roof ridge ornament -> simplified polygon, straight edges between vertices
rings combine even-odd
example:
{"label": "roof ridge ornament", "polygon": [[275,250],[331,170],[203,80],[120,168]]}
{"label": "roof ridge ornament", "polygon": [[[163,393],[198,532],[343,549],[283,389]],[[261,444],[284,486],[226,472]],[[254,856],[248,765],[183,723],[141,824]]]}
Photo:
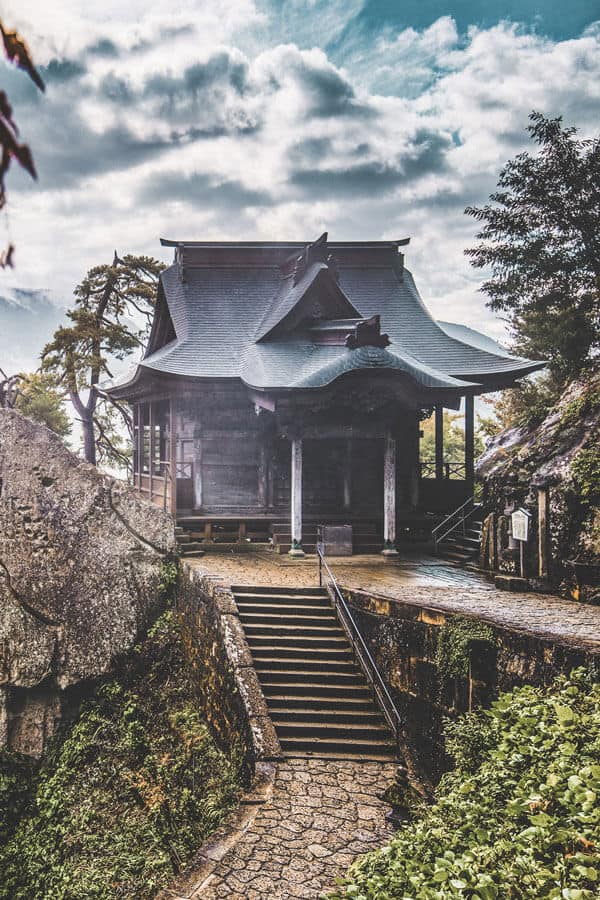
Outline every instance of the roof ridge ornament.
{"label": "roof ridge ornament", "polygon": [[368,319],[363,320],[357,323],[352,332],[346,337],[345,346],[352,350],[361,347],[370,347],[386,348],[391,342],[388,333],[381,334],[381,330],[380,315],[377,314]]}
{"label": "roof ridge ornament", "polygon": [[325,263],[331,270],[331,272],[336,281],[339,281],[339,271],[337,263],[333,255],[329,253],[328,242],[328,232],[324,232],[317,240],[306,245],[299,256],[294,259],[293,272],[293,284],[296,285],[313,263]]}

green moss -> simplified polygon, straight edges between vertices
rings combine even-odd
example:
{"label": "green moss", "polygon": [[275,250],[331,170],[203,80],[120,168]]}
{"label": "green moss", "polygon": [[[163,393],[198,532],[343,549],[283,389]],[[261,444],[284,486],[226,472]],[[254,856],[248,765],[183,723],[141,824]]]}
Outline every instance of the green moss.
{"label": "green moss", "polygon": [[469,657],[470,645],[475,641],[484,641],[495,647],[496,643],[495,633],[491,627],[479,621],[460,617],[456,617],[449,620],[439,629],[437,643],[435,660],[441,684],[445,684],[450,678],[463,679],[467,677],[469,672]]}
{"label": "green moss", "polygon": [[598,446],[593,446],[580,450],[572,462],[570,467],[571,475],[580,503],[588,508],[600,502],[600,451]]}
{"label": "green moss", "polygon": [[[27,804],[20,793],[20,808],[13,814],[11,834],[0,850],[0,897],[12,900],[108,900],[133,897],[142,900],[153,897],[160,886],[187,863],[202,841],[217,827],[237,801],[239,761],[235,751],[230,759],[217,749],[205,723],[201,720],[184,664],[178,628],[172,614],[166,612],[153,627],[147,637],[122,663],[116,678],[104,684],[84,706],[77,721],[54,746],[30,786]],[[11,804],[11,784],[1,795]]]}

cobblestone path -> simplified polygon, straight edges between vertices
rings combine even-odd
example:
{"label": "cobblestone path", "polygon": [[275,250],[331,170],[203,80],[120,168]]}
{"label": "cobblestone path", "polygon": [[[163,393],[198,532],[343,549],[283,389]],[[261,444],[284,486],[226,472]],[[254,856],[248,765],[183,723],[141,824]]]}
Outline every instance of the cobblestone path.
{"label": "cobblestone path", "polygon": [[377,797],[393,780],[396,768],[393,763],[363,762],[308,759],[291,759],[279,764],[271,797],[260,809],[252,823],[204,882],[192,895],[195,900],[216,900],[223,897],[232,900],[285,900],[289,898],[318,898],[322,892],[335,887],[335,877],[344,874],[348,866],[357,856],[380,846],[393,831],[384,819],[390,807]]}

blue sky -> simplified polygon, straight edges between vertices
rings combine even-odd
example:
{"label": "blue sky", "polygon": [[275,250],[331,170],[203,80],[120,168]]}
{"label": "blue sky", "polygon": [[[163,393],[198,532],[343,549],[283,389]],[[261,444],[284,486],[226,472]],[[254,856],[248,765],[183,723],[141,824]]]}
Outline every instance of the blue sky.
{"label": "blue sky", "polygon": [[114,251],[151,253],[169,259],[157,242],[160,236],[200,239],[312,239],[327,229],[332,239],[412,238],[405,258],[430,309],[440,318],[462,322],[501,337],[504,326],[487,312],[479,287],[483,274],[470,268],[463,252],[474,240],[475,224],[463,214],[466,204],[484,204],[505,161],[528,146],[527,117],[533,108],[577,126],[583,135],[597,134],[600,120],[600,2],[451,3],[371,0],[243,0],[156,2],[152,0],[108,0],[100,6],[76,0],[4,0],[3,19],[8,26],[18,27],[28,38],[48,86],[41,96],[22,74],[3,66],[2,86],[8,90],[23,137],[33,149],[40,177],[36,184],[14,170],[8,180],[10,207],[3,240],[15,240],[17,269],[1,274],[0,295],[35,315],[35,297],[49,296],[57,306],[69,304],[72,289],[91,265],[110,260]]}

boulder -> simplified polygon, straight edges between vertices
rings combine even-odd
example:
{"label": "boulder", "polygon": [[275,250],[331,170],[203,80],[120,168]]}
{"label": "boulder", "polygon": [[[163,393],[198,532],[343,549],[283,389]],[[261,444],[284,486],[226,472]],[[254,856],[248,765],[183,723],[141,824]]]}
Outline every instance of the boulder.
{"label": "boulder", "polygon": [[126,483],[105,475],[70,452],[53,432],[11,410],[0,410],[0,746],[39,757],[60,716],[68,689],[109,672],[115,657],[129,650],[157,607],[164,558],[175,549],[174,523],[170,515],[142,500]]}

